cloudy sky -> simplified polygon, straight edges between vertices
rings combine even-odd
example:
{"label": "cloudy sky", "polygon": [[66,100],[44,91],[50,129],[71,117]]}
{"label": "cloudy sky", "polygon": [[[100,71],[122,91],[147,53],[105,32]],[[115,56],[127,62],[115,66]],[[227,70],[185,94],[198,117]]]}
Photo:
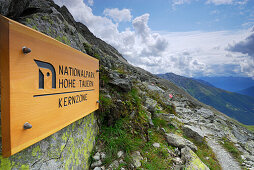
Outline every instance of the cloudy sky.
{"label": "cloudy sky", "polygon": [[113,46],[132,64],[143,68],[153,73],[161,73],[172,72],[180,75],[192,77],[203,76],[243,76],[254,77],[254,0],[152,0],[68,0],[53,0],[60,6],[65,5],[74,16],[75,20],[83,23],[97,36]]}

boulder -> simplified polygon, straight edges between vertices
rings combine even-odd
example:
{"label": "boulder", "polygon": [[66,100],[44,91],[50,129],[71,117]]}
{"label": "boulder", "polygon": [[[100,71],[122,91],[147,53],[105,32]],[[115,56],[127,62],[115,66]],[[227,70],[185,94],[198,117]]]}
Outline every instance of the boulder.
{"label": "boulder", "polygon": [[159,148],[160,146],[160,144],[158,143],[154,143],[153,145],[155,148]]}
{"label": "boulder", "polygon": [[179,157],[175,157],[175,159],[174,157],[172,161],[177,165],[181,165],[183,163],[181,159]]}
{"label": "boulder", "polygon": [[200,170],[209,170],[209,169],[200,159],[189,147],[185,147],[181,149],[181,159],[184,161],[185,165],[185,169],[187,170],[191,170],[195,169]]}
{"label": "boulder", "polygon": [[184,125],[182,129],[185,136],[186,135],[188,137],[192,138],[198,142],[201,143],[204,141],[204,137],[205,135],[200,128],[194,127],[195,126]]}
{"label": "boulder", "polygon": [[140,153],[139,151],[135,151],[135,152],[131,154],[132,160],[133,158],[133,163],[135,167],[135,168],[139,168],[141,165],[141,160],[143,160],[143,158]]}
{"label": "boulder", "polygon": [[116,159],[115,161],[112,161],[114,162],[110,164],[108,168],[109,169],[111,170],[116,169],[119,167],[119,163]]}
{"label": "boulder", "polygon": [[98,151],[93,157],[93,159],[97,161],[100,160],[100,153]]}
{"label": "boulder", "polygon": [[124,154],[124,152],[123,151],[119,151],[117,154],[118,158],[122,157]]}
{"label": "boulder", "polygon": [[94,170],[101,170],[101,167],[95,167]]}
{"label": "boulder", "polygon": [[154,113],[156,108],[157,103],[158,102],[152,99],[147,97],[145,102],[145,106],[146,106],[148,111],[152,113]]}
{"label": "boulder", "polygon": [[180,148],[183,148],[187,146],[193,150],[193,151],[197,151],[197,147],[190,141],[178,135],[171,133],[168,134],[167,132],[165,135],[167,141],[169,145]]}
{"label": "boulder", "polygon": [[110,81],[110,85],[111,84],[118,87],[124,91],[127,92],[131,90],[132,86],[132,84],[129,79],[125,78],[125,79],[118,78],[114,78],[114,79]]}
{"label": "boulder", "polygon": [[162,93],[166,92],[165,91],[159,87],[155,85],[147,85],[148,90],[157,92]]}
{"label": "boulder", "polygon": [[102,161],[101,160],[97,160],[99,161],[94,162],[91,164],[91,168],[98,167],[102,165]]}

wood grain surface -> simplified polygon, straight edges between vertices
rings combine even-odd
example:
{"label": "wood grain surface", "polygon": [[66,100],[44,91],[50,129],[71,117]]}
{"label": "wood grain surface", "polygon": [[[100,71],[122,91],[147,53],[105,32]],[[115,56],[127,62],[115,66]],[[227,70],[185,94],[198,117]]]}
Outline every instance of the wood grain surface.
{"label": "wood grain surface", "polygon": [[[95,71],[99,69],[99,61],[96,59],[70,47],[48,36],[2,16],[0,16],[1,74],[1,81],[2,101],[1,105],[2,115],[2,130],[3,156],[8,157],[41,140],[79,119],[98,109],[99,91],[99,72]],[[30,53],[24,54],[21,49],[25,46],[31,49]],[[23,125],[27,122],[32,125],[32,129],[24,129]],[[39,80],[43,80],[43,88],[39,85]],[[54,87],[52,81],[56,82]],[[55,72],[52,72],[52,67]]]}

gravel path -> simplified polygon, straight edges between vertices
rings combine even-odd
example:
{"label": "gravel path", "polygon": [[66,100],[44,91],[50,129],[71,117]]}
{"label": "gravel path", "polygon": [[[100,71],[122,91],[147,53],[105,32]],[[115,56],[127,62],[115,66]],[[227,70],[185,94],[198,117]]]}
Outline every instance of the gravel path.
{"label": "gravel path", "polygon": [[213,139],[208,138],[207,141],[208,145],[211,147],[217,158],[223,170],[238,170],[238,169],[240,170],[241,168],[238,163],[224,148]]}

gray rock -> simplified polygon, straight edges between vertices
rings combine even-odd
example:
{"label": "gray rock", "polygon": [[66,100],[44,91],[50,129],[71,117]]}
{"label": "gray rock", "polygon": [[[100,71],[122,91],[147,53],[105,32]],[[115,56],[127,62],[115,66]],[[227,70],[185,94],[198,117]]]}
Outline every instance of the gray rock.
{"label": "gray rock", "polygon": [[173,157],[173,161],[176,165],[180,165],[184,162],[180,159],[182,158],[176,157],[174,159]]}
{"label": "gray rock", "polygon": [[166,133],[165,136],[168,143],[168,144],[176,147],[183,148],[187,146],[190,147],[193,151],[197,151],[197,147],[190,141],[178,135],[171,133],[167,134],[169,133]]}
{"label": "gray rock", "polygon": [[110,164],[108,168],[111,169],[115,169],[119,167],[119,163],[116,159],[115,161],[112,161],[114,162]]}
{"label": "gray rock", "polygon": [[125,163],[121,158],[119,161],[119,164],[125,164]]}
{"label": "gray rock", "polygon": [[93,159],[97,161],[100,160],[100,153],[98,151],[93,157]]}
{"label": "gray rock", "polygon": [[139,151],[136,151],[132,153],[131,156],[133,160],[133,165],[134,163],[135,168],[139,168],[141,165],[141,160],[143,160],[143,158],[140,153]]}
{"label": "gray rock", "polygon": [[107,93],[104,97],[111,99],[111,96],[108,94]]}
{"label": "gray rock", "polygon": [[118,158],[122,157],[124,154],[124,152],[123,151],[119,151],[117,154]]}
{"label": "gray rock", "polygon": [[184,125],[182,129],[185,136],[186,135],[188,137],[195,139],[197,142],[202,143],[204,140],[204,135],[203,131],[199,128],[193,127],[194,126]]}
{"label": "gray rock", "polygon": [[247,136],[243,133],[241,133],[241,129],[237,128],[238,127],[233,125],[232,128],[232,132],[235,137],[240,141],[238,142],[244,143],[248,140],[248,136]]}
{"label": "gray rock", "polygon": [[94,170],[101,170],[101,167],[95,167]]}
{"label": "gray rock", "polygon": [[192,169],[209,170],[209,169],[199,158],[189,147],[185,147],[181,149],[181,158],[185,163],[186,170],[187,169]]}
{"label": "gray rock", "polygon": [[149,112],[154,113],[155,112],[156,104],[157,106],[157,101],[154,100],[150,98],[146,98],[145,105],[147,108]]}
{"label": "gray rock", "polygon": [[103,161],[106,157],[106,155],[103,151],[101,154],[101,158]]}
{"label": "gray rock", "polygon": [[160,144],[158,143],[154,143],[153,145],[155,148],[159,148],[160,146]]}
{"label": "gray rock", "polygon": [[110,85],[111,84],[118,87],[124,91],[126,92],[130,91],[132,87],[132,82],[131,84],[130,80],[127,79],[115,78],[114,79],[110,81]]}
{"label": "gray rock", "polygon": [[99,161],[94,162],[91,164],[91,168],[98,167],[102,165],[102,164],[101,160],[97,160]]}
{"label": "gray rock", "polygon": [[165,91],[159,87],[155,85],[147,85],[147,88],[151,91],[155,91],[160,93],[164,93]]}

